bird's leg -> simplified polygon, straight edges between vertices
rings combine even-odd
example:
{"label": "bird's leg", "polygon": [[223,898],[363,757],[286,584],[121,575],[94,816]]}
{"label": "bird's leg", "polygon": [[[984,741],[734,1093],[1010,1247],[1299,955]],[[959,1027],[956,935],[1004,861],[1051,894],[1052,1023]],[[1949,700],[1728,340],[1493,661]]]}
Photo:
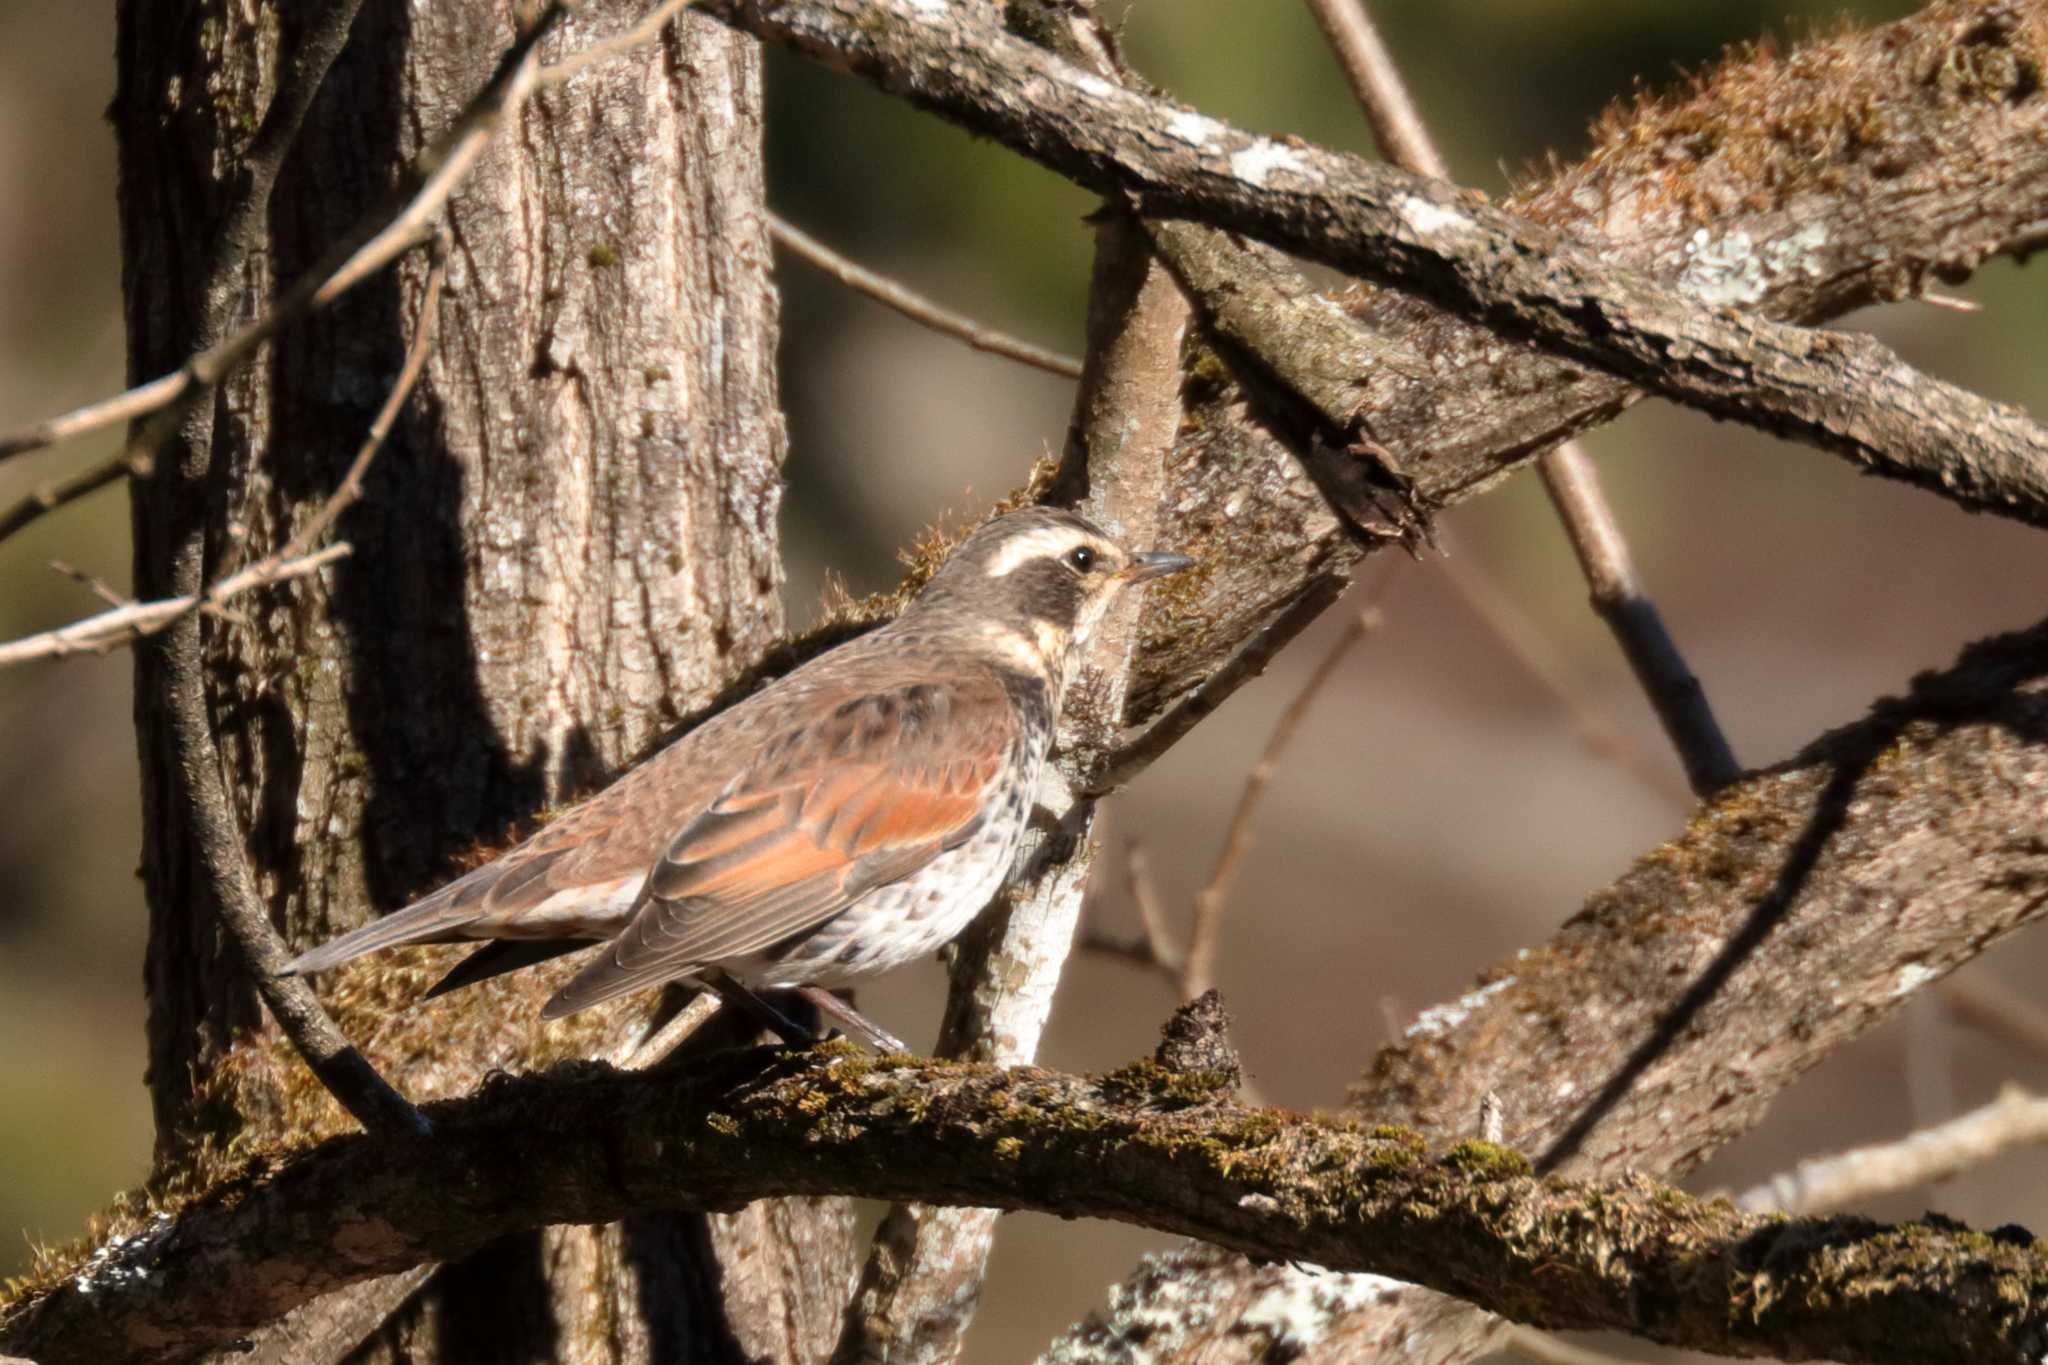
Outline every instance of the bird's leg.
{"label": "bird's leg", "polygon": [[787,1044],[794,1047],[809,1047],[817,1041],[816,1032],[798,1025],[739,980],[722,971],[706,971],[700,979],[722,999],[740,1008],[760,1025],[777,1035]]}
{"label": "bird's leg", "polygon": [[839,1022],[878,1051],[885,1053],[905,1053],[910,1051],[903,1042],[868,1018],[847,1001],[821,987],[809,984],[796,987],[796,993],[815,1007],[824,1015]]}
{"label": "bird's leg", "polygon": [[697,994],[672,1015],[628,1044],[615,1055],[614,1063],[628,1069],[645,1069],[654,1067],[668,1058],[722,1007],[724,1000],[717,992],[707,989]]}

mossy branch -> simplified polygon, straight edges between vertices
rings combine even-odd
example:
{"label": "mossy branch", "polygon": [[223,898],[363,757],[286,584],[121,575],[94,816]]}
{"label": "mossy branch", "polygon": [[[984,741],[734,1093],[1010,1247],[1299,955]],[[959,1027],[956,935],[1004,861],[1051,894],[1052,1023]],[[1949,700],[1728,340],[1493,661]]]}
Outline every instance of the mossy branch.
{"label": "mossy branch", "polygon": [[[1907,481],[1962,504],[2048,527],[2048,432],[2022,412],[1917,372],[1866,335],[1809,332],[1730,308],[1753,299],[1746,275],[1765,270],[1744,240],[1738,280],[1696,274],[1674,286],[1602,260],[1597,247],[1436,180],[1292,141],[1276,142],[1104,80],[1003,31],[992,7],[928,5],[909,0],[793,0],[770,7],[730,0],[699,0],[698,9],[755,35],[849,71],[1105,195],[1122,195],[1144,216],[1191,219],[1238,232],[1420,298],[1472,322],[1707,412],[1837,452],[1867,470]],[[1967,34],[1957,43],[1966,76],[1950,80],[1979,103],[2041,115],[2040,63],[2006,59],[2015,40],[2040,40],[2038,19],[2020,5],[1984,18],[1998,60],[1982,60]],[[1790,263],[1826,244],[1823,235],[1785,244]]]}
{"label": "mossy branch", "polygon": [[2048,1249],[2015,1231],[1983,1235],[1946,1222],[1891,1227],[1856,1218],[1793,1220],[1742,1213],[1635,1177],[1593,1184],[1535,1179],[1518,1153],[1479,1141],[1433,1151],[1411,1130],[1236,1104],[1229,1071],[1182,1071],[1148,1060],[1103,1077],[862,1055],[840,1044],[802,1052],[752,1049],[654,1076],[574,1063],[543,1076],[502,1079],[433,1111],[432,1137],[353,1135],[261,1159],[4,1308],[0,1349],[51,1364],[177,1361],[230,1342],[310,1298],[368,1277],[465,1254],[504,1234],[550,1223],[606,1223],[638,1209],[728,1210],[767,1196],[843,1194],[1108,1218],[1210,1241],[1254,1256],[1390,1275],[1456,1293],[1520,1321],[1558,1328],[1608,1328],[1721,1354],[1879,1362],[2031,1362],[2048,1339]]}

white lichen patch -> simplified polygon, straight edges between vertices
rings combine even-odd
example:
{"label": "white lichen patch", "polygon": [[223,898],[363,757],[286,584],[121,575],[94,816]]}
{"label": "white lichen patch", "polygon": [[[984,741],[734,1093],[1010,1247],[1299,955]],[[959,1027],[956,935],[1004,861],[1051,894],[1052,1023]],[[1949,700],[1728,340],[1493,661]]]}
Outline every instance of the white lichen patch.
{"label": "white lichen patch", "polygon": [[1277,1285],[1264,1291],[1239,1318],[1244,1328],[1265,1333],[1272,1348],[1286,1347],[1291,1352],[1306,1352],[1316,1346],[1344,1318],[1374,1305],[1405,1287],[1400,1281],[1372,1274],[1327,1272],[1289,1268]]}
{"label": "white lichen patch", "polygon": [[1490,998],[1514,984],[1516,977],[1508,976],[1467,994],[1455,1001],[1425,1009],[1403,1035],[1408,1039],[1427,1039],[1442,1036],[1461,1024]]}
{"label": "white lichen patch", "polygon": [[1768,241],[1762,252],[1767,272],[1782,276],[1796,272],[1812,279],[1820,278],[1824,270],[1818,255],[1830,240],[1825,223],[1813,221],[1790,235]]}
{"label": "white lichen patch", "polygon": [[[1136,1275],[1111,1289],[1107,1308],[1056,1340],[1038,1362],[1043,1365],[1137,1365],[1175,1356],[1181,1347],[1221,1327],[1223,1313],[1234,1306],[1234,1295],[1219,1291],[1205,1249],[1191,1245],[1177,1252],[1145,1256]],[[1322,1340],[1347,1317],[1366,1310],[1407,1288],[1401,1282],[1377,1275],[1288,1268],[1228,1328],[1232,1336],[1243,1334],[1264,1338],[1272,1358],[1291,1358]]]}
{"label": "white lichen patch", "polygon": [[1432,234],[1440,232],[1471,230],[1474,226],[1472,220],[1455,210],[1418,195],[1403,196],[1396,206],[1397,213],[1419,233]]}
{"label": "white lichen patch", "polygon": [[1221,1315],[1223,1300],[1197,1249],[1192,1246],[1179,1252],[1146,1255],[1132,1279],[1111,1286],[1107,1309],[1054,1340],[1037,1365],[1137,1365],[1171,1354],[1174,1344],[1206,1330]]}
{"label": "white lichen patch", "polygon": [[950,5],[950,0],[907,0],[909,7],[921,13],[935,15],[942,15],[949,11]]}
{"label": "white lichen patch", "polygon": [[1073,80],[1075,87],[1092,98],[1106,98],[1115,92],[1116,87],[1106,80],[1094,74],[1084,72],[1076,75]]}
{"label": "white lichen patch", "polygon": [[1895,1000],[1906,997],[1937,978],[1941,974],[1939,970],[1922,963],[1912,962],[1902,967],[1895,981],[1890,998]]}
{"label": "white lichen patch", "polygon": [[1166,124],[1167,135],[1191,146],[1205,148],[1213,146],[1225,131],[1224,126],[1212,119],[1190,110],[1183,110],[1176,113]]}
{"label": "white lichen patch", "polygon": [[1813,222],[1788,235],[1758,243],[1747,230],[1737,230],[1716,239],[1706,227],[1696,230],[1685,246],[1686,263],[1677,281],[1680,292],[1715,306],[1737,306],[1752,303],[1764,297],[1772,281],[1796,272],[1815,279],[1822,273],[1817,254],[1829,239],[1824,223]]}
{"label": "white lichen patch", "polygon": [[155,1215],[148,1226],[132,1234],[112,1237],[94,1249],[90,1258],[73,1279],[73,1286],[81,1295],[89,1295],[101,1289],[146,1281],[153,1272],[144,1264],[155,1243],[169,1230],[173,1221],[169,1214],[159,1212]]}
{"label": "white lichen patch", "polygon": [[1234,176],[1260,188],[1265,187],[1268,178],[1275,170],[1303,174],[1304,167],[1300,157],[1291,149],[1277,142],[1262,138],[1256,139],[1230,156],[1230,170]]}

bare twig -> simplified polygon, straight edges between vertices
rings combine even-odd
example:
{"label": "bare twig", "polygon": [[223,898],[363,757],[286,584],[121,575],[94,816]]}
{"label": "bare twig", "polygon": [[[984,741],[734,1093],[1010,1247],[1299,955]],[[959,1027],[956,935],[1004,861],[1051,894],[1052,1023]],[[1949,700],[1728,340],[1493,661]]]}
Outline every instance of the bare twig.
{"label": "bare twig", "polygon": [[645,1069],[660,1064],[710,1020],[722,1008],[722,1001],[715,992],[704,990],[691,999],[685,1006],[651,1033],[629,1039],[614,1052],[613,1063],[623,1069]]}
{"label": "bare twig", "polygon": [[51,560],[49,566],[53,571],[78,583],[111,607],[120,608],[130,604],[130,600],[100,578],[61,560]]}
{"label": "bare twig", "polygon": [[255,588],[311,574],[350,553],[346,542],[313,552],[312,546],[362,494],[362,478],[381,447],[417,380],[430,347],[445,278],[445,266],[438,259],[428,277],[412,342],[396,381],[338,487],[281,549],[191,595],[144,603],[120,602],[108,611],[62,627],[0,645],[0,668],[40,658],[61,658],[83,653],[103,653],[165,630],[193,612],[216,607]]}
{"label": "bare twig", "polygon": [[1834,452],[1863,469],[1914,484],[1964,506],[2048,526],[2048,432],[2022,412],[1914,369],[1866,334],[1813,331],[1707,303],[1635,269],[1615,265],[1569,235],[1415,174],[1298,143],[1277,143],[1088,73],[1003,32],[994,8],[879,0],[853,5],[801,0],[766,7],[732,0],[698,0],[701,9],[745,31],[854,72],[1099,192],[1129,196],[1143,215],[1199,219],[1414,295],[1507,338],[1523,340],[1674,401]]}
{"label": "bare twig", "polygon": [[651,41],[689,4],[691,0],[664,0],[631,28],[613,37],[595,42],[574,54],[539,70],[536,89],[551,88],[572,79],[590,66]]}
{"label": "bare twig", "polygon": [[87,653],[102,654],[154,635],[197,611],[220,604],[255,588],[310,575],[351,553],[349,543],[342,542],[310,554],[283,559],[272,556],[218,582],[203,593],[147,602],[130,602],[61,627],[0,644],[0,668],[45,658],[65,658]]}
{"label": "bare twig", "polygon": [[425,281],[414,333],[396,380],[337,487],[305,525],[293,535],[279,556],[303,555],[363,493],[363,477],[381,449],[423,369],[438,322],[440,304],[446,277],[445,244],[437,245],[434,262]]}
{"label": "bare twig", "polygon": [[1167,711],[1107,756],[1087,780],[1092,793],[1107,794],[1135,778],[1210,714],[1241,686],[1262,674],[1271,660],[1339,598],[1345,585],[1327,578],[1311,579],[1302,593],[1247,639],[1238,652]]}
{"label": "bare twig", "polygon": [[2015,1148],[2048,1142],[2048,1101],[2010,1085],[1994,1101],[1970,1112],[1896,1140],[1800,1161],[1794,1170],[1780,1174],[1736,1196],[1736,1204],[1747,1211],[1803,1215],[1847,1208],[1878,1197],[1945,1180]]}
{"label": "bare twig", "polygon": [[1179,985],[1182,1001],[1191,1001],[1214,987],[1215,964],[1225,909],[1244,855],[1250,846],[1250,824],[1284,753],[1313,703],[1347,654],[1382,623],[1377,609],[1368,608],[1358,613],[1320,660],[1278,718],[1259,757],[1247,775],[1207,883],[1196,896],[1184,968]]}
{"label": "bare twig", "polygon": [[41,484],[0,515],[0,540],[4,540],[58,508],[84,497],[126,476],[147,474],[148,462],[124,451],[75,475]]}
{"label": "bare twig", "polygon": [[1158,974],[1179,997],[1184,979],[1185,956],[1166,917],[1164,907],[1152,878],[1149,854],[1143,843],[1133,838],[1124,845],[1123,872],[1127,891],[1140,916],[1141,931],[1130,938],[1113,936],[1097,927],[1084,926],[1075,942],[1078,950],[1121,959],[1138,968]]}
{"label": "bare twig", "polygon": [[1685,768],[1692,794],[1704,797],[1735,779],[1742,770],[1697,678],[1684,659],[1638,575],[1626,543],[1599,486],[1596,468],[1582,446],[1570,440],[1539,457],[1538,469],[1587,580],[1594,609],[1610,629]]}
{"label": "bare twig", "polygon": [[983,325],[939,305],[894,280],[863,267],[772,213],[768,222],[773,240],[795,255],[861,293],[921,325],[954,338],[979,351],[1008,358],[1062,377],[1078,379],[1083,371],[1080,360],[1032,344]]}
{"label": "bare twig", "polygon": [[1167,921],[1164,906],[1153,875],[1149,849],[1134,839],[1127,845],[1125,863],[1126,884],[1139,914],[1149,954],[1158,968],[1172,975],[1176,989],[1180,989],[1180,977],[1185,969],[1185,952],[1178,945]]}
{"label": "bare twig", "polygon": [[158,378],[107,399],[97,401],[0,438],[0,459],[26,453],[139,418],[170,404],[183,393],[190,380],[185,370]]}
{"label": "bare twig", "polygon": [[1506,649],[1511,657],[1570,717],[1588,749],[1626,770],[1643,785],[1668,799],[1680,810],[1693,804],[1692,794],[1665,765],[1655,761],[1583,698],[1553,646],[1541,631],[1489,575],[1474,568],[1453,549],[1442,561],[1445,579]]}
{"label": "bare twig", "polygon": [[[287,324],[327,305],[403,253],[431,239],[430,224],[466,176],[487,144],[537,87],[555,83],[536,62],[538,43],[567,12],[560,0],[547,6],[511,47],[496,72],[451,125],[409,168],[394,199],[367,215],[313,266],[281,293],[264,314],[191,358],[179,371],[0,438],[0,460],[181,405],[217,383]],[[124,459],[148,461],[149,444],[133,441]],[[594,45],[607,57],[622,48],[615,39]],[[658,24],[634,41],[644,41],[660,29]],[[580,62],[580,54],[560,65]]]}
{"label": "bare twig", "polygon": [[1307,0],[1307,5],[1337,57],[1353,93],[1363,109],[1382,156],[1398,166],[1440,179],[1450,179],[1447,166],[1428,132],[1403,78],[1362,0]]}
{"label": "bare twig", "polygon": [[[1539,457],[1538,469],[1589,585],[1593,606],[1614,634],[1683,763],[1693,792],[1703,796],[1734,779],[1741,770],[1698,680],[1684,660],[1642,584],[1618,522],[1600,486],[1597,468],[1578,441],[1570,438]],[[1430,136],[1405,83],[1362,0],[1306,0],[1338,56],[1385,157],[1407,169],[1439,179],[1449,179],[1448,167]]]}
{"label": "bare twig", "polygon": [[1947,979],[1938,987],[1941,998],[1957,1018],[1984,1033],[2048,1058],[2048,1012],[2033,1000],[1976,973]]}

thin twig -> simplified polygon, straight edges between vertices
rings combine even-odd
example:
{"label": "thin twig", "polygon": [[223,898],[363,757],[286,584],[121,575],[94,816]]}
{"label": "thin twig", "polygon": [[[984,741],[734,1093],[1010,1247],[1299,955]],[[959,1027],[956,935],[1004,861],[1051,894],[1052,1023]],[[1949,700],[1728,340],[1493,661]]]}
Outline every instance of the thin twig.
{"label": "thin twig", "polygon": [[1958,1019],[1987,1034],[2048,1058],[2048,1012],[2034,1001],[1994,981],[1972,974],[1946,979],[1938,988],[1942,1000]]}
{"label": "thin twig", "polygon": [[1090,795],[1106,794],[1133,780],[1241,687],[1262,674],[1272,659],[1340,597],[1346,585],[1328,578],[1317,578],[1268,622],[1249,636],[1241,648],[1175,705],[1112,752],[1087,779]]}
{"label": "thin twig", "polygon": [[1358,613],[1314,668],[1276,722],[1261,753],[1247,775],[1208,882],[1196,896],[1180,990],[1183,1001],[1193,1000],[1214,986],[1215,965],[1225,907],[1250,842],[1250,825],[1284,753],[1316,698],[1328,684],[1346,655],[1382,624],[1377,609],[1368,608]]}
{"label": "thin twig", "polygon": [[1625,769],[1642,784],[1684,809],[1693,805],[1693,793],[1665,766],[1640,749],[1583,698],[1570,679],[1569,671],[1545,635],[1489,575],[1475,569],[1454,549],[1441,560],[1446,581],[1507,650],[1509,655],[1570,717],[1583,743],[1593,752]]}
{"label": "thin twig", "polygon": [[1797,1216],[1850,1208],[1878,1197],[1941,1181],[1987,1162],[2014,1148],[2048,1143],[2048,1100],[2009,1085],[1995,1100],[1975,1110],[1893,1141],[1800,1161],[1793,1171],[1782,1173],[1736,1196],[1736,1206],[1751,1212],[1780,1212]]}
{"label": "thin twig", "polygon": [[1097,927],[1084,925],[1075,942],[1076,950],[1117,958],[1162,978],[1178,997],[1181,993],[1185,967],[1185,954],[1177,943],[1151,875],[1149,855],[1141,840],[1127,840],[1122,867],[1127,891],[1140,915],[1141,932],[1129,937],[1117,937]]}
{"label": "thin twig", "polygon": [[425,283],[412,338],[398,376],[338,486],[305,525],[294,534],[278,555],[288,557],[304,554],[348,508],[363,496],[363,478],[382,446],[423,370],[438,323],[439,309],[446,278],[445,243],[439,243]]}
{"label": "thin twig", "polygon": [[0,459],[26,453],[142,417],[173,402],[182,392],[189,380],[184,370],[158,378],[104,400],[94,402],[0,438]]}
{"label": "thin twig", "polygon": [[102,462],[71,476],[39,485],[0,516],[0,540],[5,540],[47,514],[69,503],[80,499],[126,476],[147,474],[148,462],[123,451]]}
{"label": "thin twig", "polygon": [[[1694,795],[1704,796],[1733,780],[1741,770],[1695,674],[1687,665],[1642,583],[1590,456],[1576,440],[1567,440],[1539,457],[1538,469],[1589,585],[1592,604],[1616,638],[1682,762]],[[1429,134],[1400,72],[1362,0],[1305,0],[1336,53],[1384,156],[1399,166],[1440,179],[1449,179],[1448,167]]]}
{"label": "thin twig", "polygon": [[191,613],[218,606],[254,588],[310,574],[350,553],[346,542],[315,552],[310,548],[362,494],[362,477],[381,447],[421,372],[438,318],[439,303],[445,279],[445,266],[438,258],[427,279],[413,338],[399,375],[340,484],[299,531],[280,550],[209,586],[203,592],[146,603],[122,602],[107,612],[0,646],[0,668],[40,658],[62,658],[84,653],[102,653],[163,631]]}
{"label": "thin twig", "polygon": [[52,559],[49,563],[51,570],[78,583],[111,607],[118,608],[128,606],[131,600],[120,593],[102,579],[72,565],[65,561]]}
{"label": "thin twig", "polygon": [[703,990],[652,1032],[631,1038],[614,1051],[612,1063],[622,1069],[648,1069],[661,1063],[708,1022],[722,1007],[723,1001],[714,991]]}
{"label": "thin twig", "polygon": [[217,605],[259,586],[305,577],[350,554],[351,546],[343,541],[315,553],[283,560],[267,559],[222,580],[203,593],[145,602],[131,602],[57,628],[0,644],[0,668],[44,658],[65,658],[88,653],[103,654],[156,634],[197,611]]}
{"label": "thin twig", "polygon": [[1153,875],[1149,850],[1136,839],[1127,844],[1124,870],[1127,888],[1139,913],[1145,939],[1152,957],[1160,969],[1172,973],[1177,991],[1181,987],[1180,977],[1185,970],[1185,952],[1177,943],[1167,920],[1164,906]]}
{"label": "thin twig", "polygon": [[592,65],[651,41],[689,4],[692,0],[665,0],[631,28],[610,38],[598,41],[556,63],[541,69],[536,84],[537,89],[552,88],[570,80]]}
{"label": "thin twig", "polygon": [[[177,372],[0,438],[0,461],[181,405],[229,375],[253,351],[297,318],[328,305],[372,273],[432,237],[429,225],[464,179],[489,141],[538,87],[559,82],[548,73],[581,61],[582,53],[546,70],[537,66],[537,44],[566,13],[567,5],[555,0],[515,42],[495,73],[441,137],[409,166],[396,197],[360,220],[317,264],[292,283],[263,315],[191,358]],[[622,49],[617,38],[593,45],[607,57]],[[126,458],[148,458],[145,444]],[[656,24],[639,42],[660,30]]]}
{"label": "thin twig", "polygon": [[1008,358],[1065,378],[1078,379],[1083,369],[1078,359],[1040,347],[985,326],[941,306],[896,281],[861,266],[781,218],[770,213],[769,224],[773,240],[799,258],[916,323],[956,339],[976,350]]}

